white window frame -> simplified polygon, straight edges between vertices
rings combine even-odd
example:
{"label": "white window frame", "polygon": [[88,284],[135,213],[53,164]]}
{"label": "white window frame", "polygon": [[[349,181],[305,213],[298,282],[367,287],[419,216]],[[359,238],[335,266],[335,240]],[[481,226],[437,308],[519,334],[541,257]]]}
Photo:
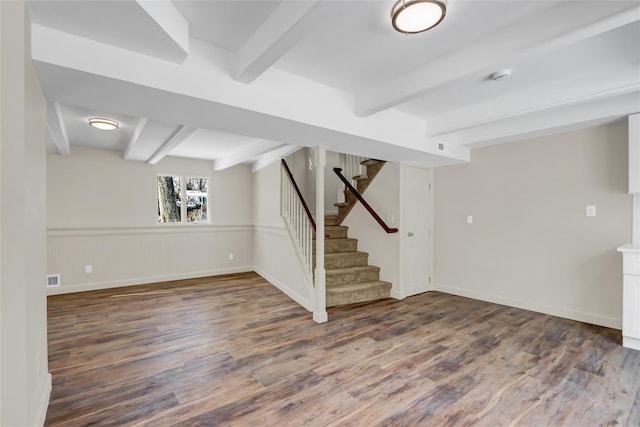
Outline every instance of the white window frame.
{"label": "white window frame", "polygon": [[[210,208],[210,193],[211,177],[204,175],[188,174],[166,173],[157,173],[155,179],[155,191],[156,195],[155,202],[155,207],[156,217],[160,197],[158,187],[158,178],[167,176],[178,177],[180,181],[180,199],[182,202],[180,208],[180,222],[161,222],[156,219],[155,224],[162,226],[191,225],[207,225],[211,223]],[[207,221],[198,221],[188,222],[187,209],[187,178],[207,179],[207,190],[206,194],[207,204]]]}

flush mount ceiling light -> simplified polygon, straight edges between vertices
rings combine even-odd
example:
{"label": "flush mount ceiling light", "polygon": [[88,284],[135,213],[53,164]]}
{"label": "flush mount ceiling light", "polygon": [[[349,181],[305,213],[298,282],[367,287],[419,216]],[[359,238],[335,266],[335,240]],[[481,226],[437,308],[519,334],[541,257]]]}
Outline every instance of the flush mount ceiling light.
{"label": "flush mount ceiling light", "polygon": [[103,130],[114,130],[118,128],[119,124],[115,121],[110,119],[104,118],[91,118],[87,121],[89,121],[89,125],[95,128]]}
{"label": "flush mount ceiling light", "polygon": [[447,0],[398,0],[392,9],[391,14],[393,27],[401,33],[410,34],[420,33],[436,26],[443,20],[446,14],[446,6]]}

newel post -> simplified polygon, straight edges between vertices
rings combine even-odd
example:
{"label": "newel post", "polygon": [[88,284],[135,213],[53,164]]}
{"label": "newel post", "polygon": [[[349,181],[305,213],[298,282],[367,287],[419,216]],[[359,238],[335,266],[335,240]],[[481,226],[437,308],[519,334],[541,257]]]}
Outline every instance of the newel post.
{"label": "newel post", "polygon": [[315,302],[313,316],[314,321],[321,323],[327,322],[328,316],[326,309],[326,272],[324,267],[325,241],[324,237],[325,233],[324,180],[324,175],[326,163],[326,148],[321,147],[314,148],[316,172],[316,250],[315,289]]}

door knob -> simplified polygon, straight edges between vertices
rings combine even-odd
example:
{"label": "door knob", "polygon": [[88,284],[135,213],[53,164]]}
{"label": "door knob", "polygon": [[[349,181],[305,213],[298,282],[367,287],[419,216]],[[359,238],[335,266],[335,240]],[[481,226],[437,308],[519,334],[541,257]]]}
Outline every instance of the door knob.
{"label": "door knob", "polygon": [[410,237],[414,236],[414,233],[412,232],[408,232],[407,236],[408,235]]}

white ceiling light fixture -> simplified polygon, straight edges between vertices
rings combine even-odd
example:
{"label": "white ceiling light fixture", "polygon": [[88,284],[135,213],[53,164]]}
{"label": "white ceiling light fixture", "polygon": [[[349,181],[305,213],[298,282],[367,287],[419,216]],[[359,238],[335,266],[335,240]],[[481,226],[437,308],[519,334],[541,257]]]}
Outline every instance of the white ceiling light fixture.
{"label": "white ceiling light fixture", "polygon": [[95,128],[103,130],[113,130],[118,129],[119,123],[114,120],[109,119],[105,118],[88,118],[89,125]]}
{"label": "white ceiling light fixture", "polygon": [[445,18],[447,0],[398,0],[392,9],[391,14],[393,27],[399,32],[407,34],[413,34],[422,32],[431,29],[440,23]]}

